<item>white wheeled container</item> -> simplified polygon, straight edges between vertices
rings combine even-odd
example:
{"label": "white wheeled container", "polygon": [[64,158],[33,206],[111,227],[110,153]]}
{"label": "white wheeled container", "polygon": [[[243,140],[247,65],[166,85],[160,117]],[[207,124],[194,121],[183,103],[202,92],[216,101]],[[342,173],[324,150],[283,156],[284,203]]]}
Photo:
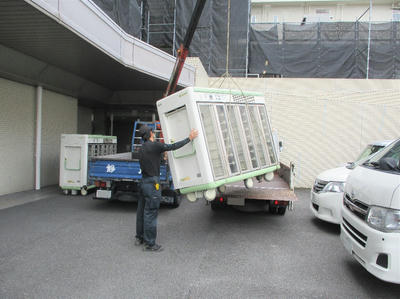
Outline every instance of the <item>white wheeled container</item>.
{"label": "white wheeled container", "polygon": [[280,167],[273,139],[263,94],[254,92],[247,92],[232,90],[188,87],[157,102],[157,107],[165,142],[174,143],[187,137],[192,128],[199,130],[199,136],[191,142],[178,150],[168,153],[168,157],[175,189],[179,189],[181,194],[185,194],[190,201],[194,201],[199,198],[204,198],[210,201],[214,200],[217,193],[223,193],[227,184],[240,181],[244,181],[246,187],[251,188],[253,184],[253,177],[262,178],[269,181],[273,179],[273,172]]}
{"label": "white wheeled container", "polygon": [[86,195],[88,189],[96,187],[89,182],[88,181],[88,162],[91,157],[113,154],[115,154],[117,150],[117,137],[115,136],[92,135],[80,134],[61,134],[60,162],[59,185],[65,194],[71,192],[74,196],[80,191],[82,195]]}

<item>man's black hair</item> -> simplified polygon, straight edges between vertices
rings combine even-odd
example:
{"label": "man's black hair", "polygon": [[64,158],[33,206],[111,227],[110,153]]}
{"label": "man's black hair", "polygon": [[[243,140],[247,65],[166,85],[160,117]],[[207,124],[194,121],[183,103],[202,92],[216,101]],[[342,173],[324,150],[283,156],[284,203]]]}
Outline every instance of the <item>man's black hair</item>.
{"label": "man's black hair", "polygon": [[142,139],[146,141],[149,140],[149,139],[151,135],[150,133],[152,130],[149,126],[145,125],[142,125],[139,130],[139,136],[143,138]]}

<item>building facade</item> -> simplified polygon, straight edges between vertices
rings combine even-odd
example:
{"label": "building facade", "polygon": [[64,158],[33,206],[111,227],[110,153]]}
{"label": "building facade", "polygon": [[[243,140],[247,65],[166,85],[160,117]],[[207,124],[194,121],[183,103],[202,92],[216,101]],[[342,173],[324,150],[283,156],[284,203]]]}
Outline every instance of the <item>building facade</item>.
{"label": "building facade", "polygon": [[[370,0],[340,1],[326,0],[258,0],[251,0],[251,23],[300,23],[305,22],[309,23],[316,22],[346,22],[365,21],[369,21],[369,13],[368,9],[370,5]],[[386,0],[380,0],[378,1],[372,1],[371,21],[376,22],[400,21],[400,1]]]}

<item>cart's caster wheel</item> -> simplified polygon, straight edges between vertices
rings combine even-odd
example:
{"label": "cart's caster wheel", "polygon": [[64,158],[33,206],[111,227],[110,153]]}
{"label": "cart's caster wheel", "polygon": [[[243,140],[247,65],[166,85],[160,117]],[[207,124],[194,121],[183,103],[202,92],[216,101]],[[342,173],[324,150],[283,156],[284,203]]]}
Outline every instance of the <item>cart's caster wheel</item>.
{"label": "cart's caster wheel", "polygon": [[64,189],[63,191],[64,195],[68,195],[69,194],[69,190],[68,189]]}
{"label": "cart's caster wheel", "polygon": [[249,179],[244,180],[245,187],[248,189],[252,188],[254,184],[253,179],[251,178],[247,178]]}
{"label": "cart's caster wheel", "polygon": [[226,186],[224,185],[222,185],[218,187],[217,189],[221,194],[222,192],[222,194],[226,192]]}
{"label": "cart's caster wheel", "polygon": [[216,189],[209,189],[204,192],[204,196],[207,201],[213,201],[215,199],[216,195]]}
{"label": "cart's caster wheel", "polygon": [[81,194],[82,196],[86,196],[88,193],[88,191],[86,187],[82,187],[81,190]]}
{"label": "cart's caster wheel", "polygon": [[71,190],[71,195],[77,195],[77,190]]}
{"label": "cart's caster wheel", "polygon": [[191,202],[196,202],[197,199],[196,194],[197,193],[194,192],[186,194],[186,198]]}
{"label": "cart's caster wheel", "polygon": [[268,182],[272,181],[274,177],[274,173],[273,172],[269,172],[269,173],[264,174],[264,180]]}

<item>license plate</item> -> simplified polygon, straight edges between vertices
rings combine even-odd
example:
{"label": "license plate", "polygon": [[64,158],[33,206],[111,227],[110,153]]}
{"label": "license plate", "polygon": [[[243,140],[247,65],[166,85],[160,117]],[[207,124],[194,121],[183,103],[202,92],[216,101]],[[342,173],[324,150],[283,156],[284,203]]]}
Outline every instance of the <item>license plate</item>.
{"label": "license plate", "polygon": [[227,201],[228,205],[244,206],[245,204],[245,198],[241,197],[228,197]]}
{"label": "license plate", "polygon": [[352,243],[349,237],[343,232],[341,234],[341,239],[344,246],[347,251],[351,254],[352,254],[352,246],[353,248]]}
{"label": "license plate", "polygon": [[101,198],[110,199],[111,197],[111,190],[97,190],[96,192],[96,196],[97,198]]}

